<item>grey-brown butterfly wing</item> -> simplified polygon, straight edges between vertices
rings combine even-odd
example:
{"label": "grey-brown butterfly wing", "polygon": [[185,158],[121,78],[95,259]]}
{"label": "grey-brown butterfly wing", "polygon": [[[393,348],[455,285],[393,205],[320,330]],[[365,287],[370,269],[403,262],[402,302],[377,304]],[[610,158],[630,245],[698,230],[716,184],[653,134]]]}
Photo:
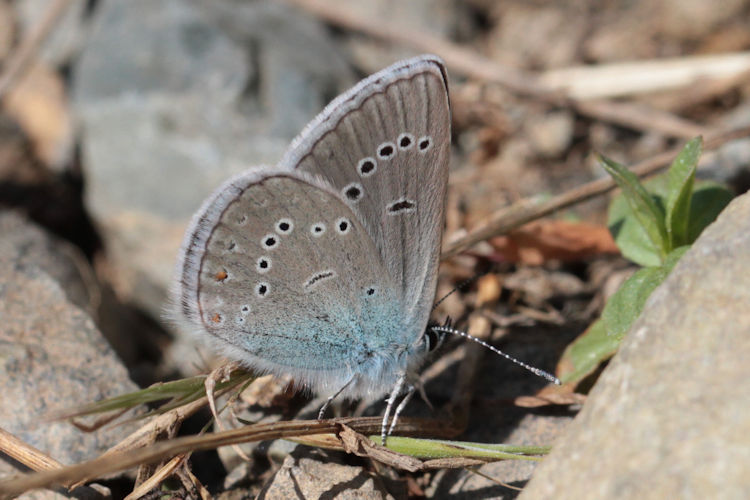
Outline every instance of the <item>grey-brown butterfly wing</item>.
{"label": "grey-brown butterfly wing", "polygon": [[445,70],[440,60],[433,56],[422,56],[399,63],[371,76],[331,103],[295,140],[279,165],[320,176],[338,192],[358,217],[374,242],[389,274],[398,286],[404,313],[418,336],[427,322],[436,287],[437,269],[444,216],[444,200],[447,183],[450,148],[450,113]]}
{"label": "grey-brown butterfly wing", "polygon": [[341,388],[357,373],[361,377],[348,393],[355,396],[378,395],[397,372],[403,369],[398,360],[408,342],[396,285],[385,268],[371,238],[348,205],[322,182],[307,174],[276,168],[265,168],[247,172],[223,184],[197,213],[187,233],[178,269],[180,278],[176,293],[182,316],[209,336],[230,356],[256,368],[275,373],[290,373],[299,382],[317,389],[331,392]]}

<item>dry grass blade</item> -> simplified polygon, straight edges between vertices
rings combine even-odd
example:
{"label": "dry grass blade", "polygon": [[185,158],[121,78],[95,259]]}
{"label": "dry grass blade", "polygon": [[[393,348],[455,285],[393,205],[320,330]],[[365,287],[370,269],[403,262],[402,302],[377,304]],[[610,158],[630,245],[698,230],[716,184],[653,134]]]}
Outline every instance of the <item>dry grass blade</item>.
{"label": "dry grass blade", "polygon": [[173,458],[169,461],[145,481],[136,487],[130,494],[126,496],[124,500],[134,500],[142,497],[147,493],[158,486],[160,483],[174,473],[177,468],[189,457],[189,454],[182,454]]}
{"label": "dry grass blade", "polygon": [[12,434],[0,428],[0,452],[10,457],[35,471],[39,471],[54,470],[63,467],[63,464],[39,450],[21,440]]}
{"label": "dry grass blade", "polygon": [[[583,185],[545,201],[541,201],[537,199],[524,199],[492,215],[463,237],[450,241],[444,246],[441,258],[446,259],[451,257],[479,242],[508,232],[529,222],[550,214],[554,212],[608,192],[616,187],[615,182],[609,178],[602,178]],[[675,148],[652,157],[637,164],[631,168],[632,172],[642,178],[670,165],[682,148]],[[728,142],[750,136],[750,127],[743,127],[732,131],[718,133],[707,139],[704,146],[705,150],[715,149]]]}
{"label": "dry grass blade", "polygon": [[388,465],[411,472],[419,471],[423,465],[422,461],[416,458],[393,451],[375,443],[365,436],[355,431],[346,425],[342,425],[342,430],[337,433],[346,452],[354,454],[358,456],[371,458]]}
{"label": "dry grass blade", "polygon": [[[108,452],[100,457],[84,463],[49,471],[40,472],[0,482],[0,495],[4,498],[11,497],[32,489],[75,482],[85,478],[97,477],[165,459],[170,459],[176,455],[199,450],[215,449],[219,447],[248,442],[310,435],[315,434],[340,432],[342,424],[367,434],[374,434],[380,432],[381,418],[351,418],[324,420],[278,422],[267,424],[259,424],[202,436],[188,436],[157,443],[147,448],[132,449],[128,451]],[[432,420],[401,418],[397,429],[404,434],[418,434],[443,435],[450,434],[449,429],[444,423]]]}
{"label": "dry grass blade", "polygon": [[[101,455],[99,458],[103,458],[111,455],[116,455],[124,453],[129,450],[141,448],[150,445],[153,441],[153,437],[174,426],[203,408],[207,403],[207,398],[205,397],[192,402],[161,415],[157,416]],[[79,486],[95,477],[91,475],[84,475],[82,476],[77,476],[75,486]],[[0,492],[3,490],[0,485]]]}

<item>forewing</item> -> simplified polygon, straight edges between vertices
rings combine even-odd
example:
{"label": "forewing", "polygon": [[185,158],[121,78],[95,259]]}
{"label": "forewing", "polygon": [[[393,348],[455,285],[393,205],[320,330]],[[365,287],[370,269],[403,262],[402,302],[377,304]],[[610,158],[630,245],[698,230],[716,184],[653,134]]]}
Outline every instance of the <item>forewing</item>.
{"label": "forewing", "polygon": [[397,64],[370,77],[331,103],[296,139],[280,166],[320,176],[337,191],[357,216],[373,241],[388,273],[395,282],[408,319],[420,329],[426,324],[435,291],[437,270],[444,215],[444,199],[447,183],[450,148],[450,114],[445,71],[439,59],[428,55]]}

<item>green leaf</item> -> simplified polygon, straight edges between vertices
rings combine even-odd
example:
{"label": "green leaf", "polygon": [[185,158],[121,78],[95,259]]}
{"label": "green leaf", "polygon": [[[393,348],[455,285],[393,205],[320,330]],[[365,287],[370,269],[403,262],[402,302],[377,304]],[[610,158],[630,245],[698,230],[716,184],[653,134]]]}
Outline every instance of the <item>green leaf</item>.
{"label": "green leaf", "polygon": [[600,363],[608,359],[617,351],[620,341],[612,336],[608,336],[605,324],[601,319],[594,323],[581,335],[568,345],[558,364],[557,374],[562,383],[577,383],[596,370]]}
{"label": "green leaf", "polygon": [[693,243],[707,226],[713,222],[721,211],[729,204],[734,197],[733,193],[722,185],[714,182],[706,181],[697,181],[691,201],[688,232],[688,243]]}
{"label": "green leaf", "polygon": [[[608,215],[608,226],[623,255],[628,259],[642,266],[657,266],[661,264],[661,259],[657,250],[650,241],[645,231],[638,222],[624,197],[618,194],[611,202]],[[689,221],[687,233],[686,244],[692,244],[706,226],[708,226],[731,200],[733,196],[732,192],[716,182],[696,180],[694,184],[688,219]],[[644,182],[644,186],[658,205],[664,205],[669,193],[669,175],[663,174]]]}
{"label": "green leaf", "polygon": [[641,313],[646,301],[656,287],[660,285],[671,271],[674,265],[689,247],[683,246],[670,253],[662,266],[642,268],[625,281],[619,289],[609,299],[602,313],[601,320],[604,324],[608,336],[621,340]]}
{"label": "green leaf", "polygon": [[603,168],[611,175],[622,191],[622,194],[636,219],[643,228],[653,248],[658,252],[659,261],[661,262],[668,252],[669,244],[665,221],[665,214],[662,206],[658,205],[651,195],[638,180],[637,176],[625,167],[599,154],[599,161]]}
{"label": "green leaf", "polygon": [[666,225],[669,238],[669,250],[673,249],[688,243],[689,236],[688,232],[691,200],[697,164],[702,150],[702,138],[698,137],[688,142],[672,163],[668,172],[669,186],[666,207]]}
{"label": "green leaf", "polygon": [[[639,222],[625,197],[621,193],[612,199],[608,213],[608,227],[623,255],[630,260],[642,266],[657,266],[661,264],[662,258],[660,250],[652,243],[643,227]],[[664,174],[646,181],[643,185],[658,206],[662,206],[668,190],[668,179]]]}
{"label": "green leaf", "polygon": [[577,383],[590,374],[604,361],[610,358],[617,350],[622,339],[640,314],[647,299],[658,285],[662,283],[679,259],[690,247],[684,246],[673,251],[666,257],[663,266],[643,268],[632,275],[608,301],[600,319],[594,323],[580,336],[567,347],[558,365],[557,374],[563,383]]}
{"label": "green leaf", "polygon": [[625,258],[641,266],[658,266],[661,262],[660,251],[653,245],[646,232],[634,216],[627,202],[623,196],[619,195],[612,199],[608,213],[608,227],[618,247]]}

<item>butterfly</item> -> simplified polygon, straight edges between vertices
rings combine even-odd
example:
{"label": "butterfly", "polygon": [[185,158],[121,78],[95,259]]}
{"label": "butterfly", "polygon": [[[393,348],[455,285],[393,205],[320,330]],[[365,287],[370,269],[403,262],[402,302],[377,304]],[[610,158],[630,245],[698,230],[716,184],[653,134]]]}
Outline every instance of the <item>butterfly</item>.
{"label": "butterfly", "polygon": [[432,344],[425,333],[435,294],[451,143],[451,115],[445,66],[437,56],[425,55],[402,61],[368,77],[334,100],[295,138],[277,166],[252,168],[226,181],[201,205],[186,232],[177,266],[178,277],[173,293],[178,316],[227,356],[256,371],[292,375],[298,384],[331,396],[319,415],[336,396],[371,400],[389,394],[382,435],[394,402],[405,390],[409,397],[418,385],[417,372]]}

